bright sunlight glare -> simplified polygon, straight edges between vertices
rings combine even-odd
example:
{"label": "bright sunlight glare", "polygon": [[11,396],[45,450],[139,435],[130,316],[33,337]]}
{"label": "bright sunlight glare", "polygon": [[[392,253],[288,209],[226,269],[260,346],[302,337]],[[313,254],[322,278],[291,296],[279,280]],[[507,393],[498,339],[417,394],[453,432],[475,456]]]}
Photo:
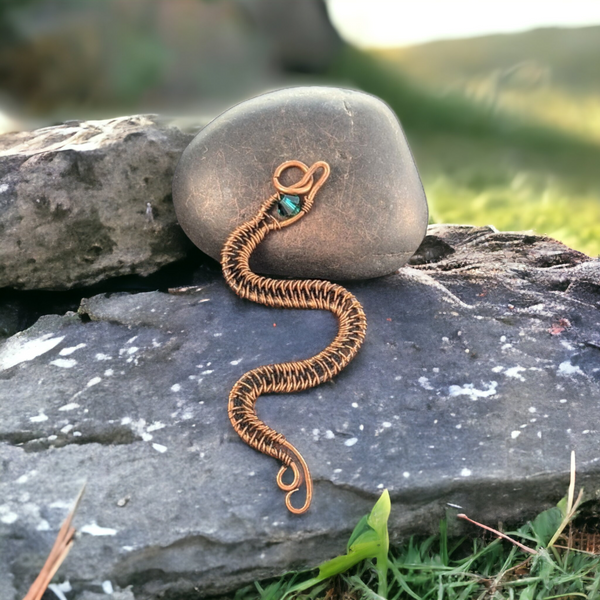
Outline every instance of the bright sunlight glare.
{"label": "bright sunlight glare", "polygon": [[509,33],[544,27],[576,27],[600,24],[600,0],[420,0],[416,1],[396,0],[327,0],[330,17],[339,33],[348,42],[361,48],[392,47],[411,45],[439,39],[463,38],[498,33]]}

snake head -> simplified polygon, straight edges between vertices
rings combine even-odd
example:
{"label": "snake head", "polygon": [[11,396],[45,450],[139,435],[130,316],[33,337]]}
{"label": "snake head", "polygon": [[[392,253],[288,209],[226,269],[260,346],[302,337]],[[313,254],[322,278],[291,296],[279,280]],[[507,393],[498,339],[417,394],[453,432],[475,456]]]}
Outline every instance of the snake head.
{"label": "snake head", "polygon": [[[324,183],[330,174],[330,168],[328,164],[322,161],[318,161],[309,167],[300,161],[293,160],[282,163],[275,171],[273,178],[273,183],[278,193],[276,197],[278,213],[283,220],[278,221],[280,228],[288,226],[295,222],[308,213],[312,207],[316,193]],[[286,186],[281,183],[280,178],[285,171],[294,168],[299,169],[302,173],[301,179],[296,183]],[[315,179],[315,173],[321,169],[321,175]]]}

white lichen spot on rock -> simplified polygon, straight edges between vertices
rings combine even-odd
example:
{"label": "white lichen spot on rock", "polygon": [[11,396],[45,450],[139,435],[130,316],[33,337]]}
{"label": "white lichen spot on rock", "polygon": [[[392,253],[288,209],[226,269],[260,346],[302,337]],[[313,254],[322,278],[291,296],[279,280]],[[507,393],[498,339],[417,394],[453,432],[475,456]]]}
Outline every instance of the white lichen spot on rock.
{"label": "white lichen spot on rock", "polygon": [[92,387],[96,385],[102,381],[102,378],[97,376],[89,380],[85,387],[89,388]]}
{"label": "white lichen spot on rock", "polygon": [[0,522],[7,524],[12,524],[18,519],[18,515],[11,510],[9,505],[5,504],[0,505]]}
{"label": "white lichen spot on rock", "polygon": [[42,519],[38,524],[36,527],[37,532],[38,531],[49,531],[50,527],[48,521],[44,519]]}
{"label": "white lichen spot on rock", "polygon": [[122,425],[131,425],[131,429],[145,442],[149,442],[153,439],[153,435],[147,431],[146,420],[141,418],[136,421],[134,421],[127,417],[126,417],[121,420]]}
{"label": "white lichen spot on rock", "polygon": [[497,367],[493,367],[492,370],[494,373],[498,373],[503,371],[504,367],[500,366],[495,366]]}
{"label": "white lichen spot on rock", "polygon": [[111,581],[107,580],[103,582],[102,583],[102,589],[104,593],[108,595],[113,595],[114,591]]}
{"label": "white lichen spot on rock", "polygon": [[230,364],[234,366],[236,366],[241,363],[242,359],[240,359],[242,358],[230,361]]}
{"label": "white lichen spot on rock", "polygon": [[79,408],[80,406],[79,404],[72,402],[59,407],[58,411],[70,411]]}
{"label": "white lichen spot on rock", "polygon": [[335,437],[335,435],[333,431],[331,430],[326,430],[325,434],[325,438],[328,439],[334,439]]}
{"label": "white lichen spot on rock", "polygon": [[87,344],[83,343],[78,344],[78,345],[61,349],[59,353],[60,356],[67,356],[78,350],[87,346]]}
{"label": "white lichen spot on rock", "polygon": [[160,453],[164,453],[167,451],[167,447],[163,445],[157,443],[153,443],[152,445],[153,449]]}
{"label": "white lichen spot on rock", "polygon": [[67,510],[71,510],[72,506],[72,501],[70,500],[56,500],[49,505],[50,508],[56,509]]}
{"label": "white lichen spot on rock", "polygon": [[463,395],[469,396],[472,400],[476,400],[479,398],[485,398],[493,396],[497,393],[497,381],[492,381],[487,385],[487,389],[480,390],[475,388],[473,384],[464,384],[463,386],[453,385],[449,387],[449,395],[452,397]]}
{"label": "white lichen spot on rock", "polygon": [[102,353],[98,353],[94,356],[97,361],[101,361],[112,360],[112,357],[106,354]]}
{"label": "white lichen spot on rock", "polygon": [[382,423],[382,427],[384,428],[388,428],[392,427],[392,423],[387,421],[385,421]]}
{"label": "white lichen spot on rock", "polygon": [[520,436],[521,432],[522,431],[517,430],[513,430],[511,433],[511,438],[514,439],[518,438]]}
{"label": "white lichen spot on rock", "polygon": [[125,354],[130,355],[132,355],[138,352],[139,348],[135,346],[133,346],[129,348],[123,348],[119,349],[119,355],[121,356]]}
{"label": "white lichen spot on rock", "polygon": [[584,375],[584,373],[578,366],[574,365],[569,361],[564,361],[559,365],[558,374],[563,376],[577,374]]}
{"label": "white lichen spot on rock", "polygon": [[27,482],[30,478],[34,477],[38,474],[37,470],[32,470],[27,473],[20,476],[16,481],[17,484],[22,484]]}
{"label": "white lichen spot on rock", "polygon": [[117,530],[112,528],[107,528],[99,526],[94,520],[92,523],[83,526],[79,528],[79,532],[94,536],[113,536],[117,534]]}
{"label": "white lichen spot on rock", "polygon": [[69,359],[59,358],[50,362],[50,364],[61,368],[71,368],[77,365],[77,361],[74,359]]}
{"label": "white lichen spot on rock", "polygon": [[520,376],[520,372],[526,371],[526,369],[518,365],[517,366],[507,369],[504,373],[507,377],[514,378],[524,382],[525,378],[521,375]]}
{"label": "white lichen spot on rock", "polygon": [[114,374],[114,370],[112,369],[106,369],[104,372],[104,376],[107,377],[113,376]]}
{"label": "white lichen spot on rock", "polygon": [[48,420],[48,416],[46,415],[42,412],[41,412],[37,415],[32,417],[31,416],[29,420],[34,423],[43,422]]}
{"label": "white lichen spot on rock", "polygon": [[149,425],[146,430],[149,432],[154,431],[156,431],[162,429],[166,427],[166,425],[159,421],[156,421]]}
{"label": "white lichen spot on rock", "polygon": [[358,442],[358,438],[354,437],[352,437],[345,441],[344,444],[345,446],[350,447],[354,445]]}
{"label": "white lichen spot on rock", "polygon": [[50,333],[34,339],[27,339],[24,334],[18,334],[8,339],[0,351],[0,371],[8,369],[23,362],[30,361],[53,349],[64,340],[65,336],[55,337]]}
{"label": "white lichen spot on rock", "polygon": [[73,591],[69,581],[67,580],[63,582],[58,584],[49,584],[48,589],[52,591],[56,596],[60,600],[67,600],[67,598],[63,592],[67,593]]}
{"label": "white lichen spot on rock", "polygon": [[464,477],[468,477],[472,475],[472,471],[471,470],[467,468],[463,468],[460,473],[461,476]]}
{"label": "white lichen spot on rock", "polygon": [[181,385],[178,383],[174,384],[173,384],[170,389],[171,391],[176,393],[180,391],[181,389]]}
{"label": "white lichen spot on rock", "polygon": [[404,471],[406,472],[403,472],[403,476],[404,478],[408,478],[410,477],[410,473],[408,471]]}
{"label": "white lichen spot on rock", "polygon": [[434,389],[432,385],[430,383],[428,378],[423,376],[418,379],[418,381],[419,385],[424,389],[428,390],[432,390]]}

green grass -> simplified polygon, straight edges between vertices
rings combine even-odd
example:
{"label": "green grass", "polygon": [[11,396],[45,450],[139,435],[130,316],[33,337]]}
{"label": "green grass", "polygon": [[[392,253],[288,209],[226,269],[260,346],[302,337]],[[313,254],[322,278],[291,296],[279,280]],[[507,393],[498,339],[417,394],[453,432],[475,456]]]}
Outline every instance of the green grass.
{"label": "green grass", "polygon": [[[501,230],[532,230],[539,235],[548,235],[591,256],[600,256],[600,127],[600,100],[589,90],[555,88],[515,90],[511,88],[491,102],[472,93],[466,84],[460,89],[437,89],[432,78],[443,71],[443,58],[437,57],[436,69],[419,76],[418,49],[410,54],[414,61],[406,62],[347,48],[332,73],[335,82],[360,88],[385,100],[400,118],[415,157],[429,202],[432,219],[435,223],[490,224]],[[473,82],[481,80],[481,64]],[[507,46],[511,44],[510,36],[505,36]]]}
{"label": "green grass", "polygon": [[500,147],[492,143],[467,139],[457,139],[454,135],[423,136],[414,133],[410,138],[428,198],[432,220],[438,223],[456,223],[478,225],[492,225],[504,231],[532,230],[541,235],[548,235],[591,256],[600,256],[600,179],[595,166],[600,160],[587,153],[548,153],[542,156],[515,149]]}
{"label": "green grass", "polygon": [[559,545],[560,536],[571,524],[581,503],[582,493],[575,499],[575,479],[574,458],[572,454],[571,483],[568,494],[554,507],[541,513],[534,519],[513,532],[480,536],[481,529],[473,529],[470,537],[449,538],[447,519],[442,520],[437,535],[421,538],[412,538],[388,551],[387,521],[390,510],[389,494],[384,492],[371,513],[360,521],[349,539],[347,553],[322,564],[317,573],[291,573],[279,579],[262,584],[258,583],[239,590],[233,600],[357,600],[361,599],[378,600],[455,600],[486,599],[551,600],[557,598],[585,598],[591,600],[600,598],[600,556]]}

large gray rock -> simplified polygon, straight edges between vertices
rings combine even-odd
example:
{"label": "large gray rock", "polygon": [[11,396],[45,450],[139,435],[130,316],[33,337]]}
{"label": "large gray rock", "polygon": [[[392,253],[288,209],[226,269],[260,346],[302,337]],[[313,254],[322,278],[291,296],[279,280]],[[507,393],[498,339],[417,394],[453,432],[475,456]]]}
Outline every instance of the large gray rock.
{"label": "large gray rock", "polygon": [[184,257],[190,245],[177,224],[171,199],[171,182],[173,171],[181,153],[193,137],[150,116],[135,116],[100,121],[72,122],[33,131],[0,136],[0,286],[21,289],[65,289],[93,284],[114,276],[134,274],[147,275],[167,264]]}
{"label": "large gray rock", "polygon": [[[323,160],[331,166],[331,175],[319,191],[310,214],[295,225],[267,238],[253,255],[253,266],[258,272],[297,277],[345,280],[364,279],[387,275],[406,263],[421,243],[427,229],[428,213],[426,198],[414,161],[397,117],[383,101],[365,93],[337,88],[317,87],[300,87],[271,92],[244,102],[228,110],[204,128],[184,151],[173,180],[173,198],[180,224],[193,242],[204,252],[218,260],[225,241],[233,229],[255,215],[264,201],[275,193],[272,181],[274,170],[284,161],[297,160],[309,166]],[[282,178],[287,186],[301,178],[285,171]]]}
{"label": "large gray rock", "polygon": [[70,503],[85,479],[89,484],[75,524],[81,533],[61,572],[81,598],[84,590],[100,594],[102,582],[110,581],[114,590],[129,588],[137,600],[171,597],[198,589],[201,596],[230,590],[251,580],[309,566],[343,551],[350,531],[385,486],[393,500],[390,526],[393,537],[434,530],[451,503],[475,518],[495,524],[528,517],[556,502],[567,490],[570,449],[578,453],[578,480],[591,492],[600,489],[600,455],[597,442],[600,412],[600,263],[549,239],[482,228],[434,226],[412,265],[389,277],[348,286],[364,304],[369,324],[366,342],[355,360],[332,383],[300,394],[260,398],[259,415],[304,453],[315,480],[314,502],[307,514],[297,518],[287,512],[275,481],[278,463],[246,447],[229,425],[226,408],[229,389],[245,370],[264,363],[308,356],[323,348],[335,333],[335,320],[326,312],[273,310],[238,299],[217,276],[204,276],[204,289],[193,295],[150,294],[97,296],[83,302],[80,315],[49,316],[0,345],[0,587],[6,600],[19,600],[42,563]]}

